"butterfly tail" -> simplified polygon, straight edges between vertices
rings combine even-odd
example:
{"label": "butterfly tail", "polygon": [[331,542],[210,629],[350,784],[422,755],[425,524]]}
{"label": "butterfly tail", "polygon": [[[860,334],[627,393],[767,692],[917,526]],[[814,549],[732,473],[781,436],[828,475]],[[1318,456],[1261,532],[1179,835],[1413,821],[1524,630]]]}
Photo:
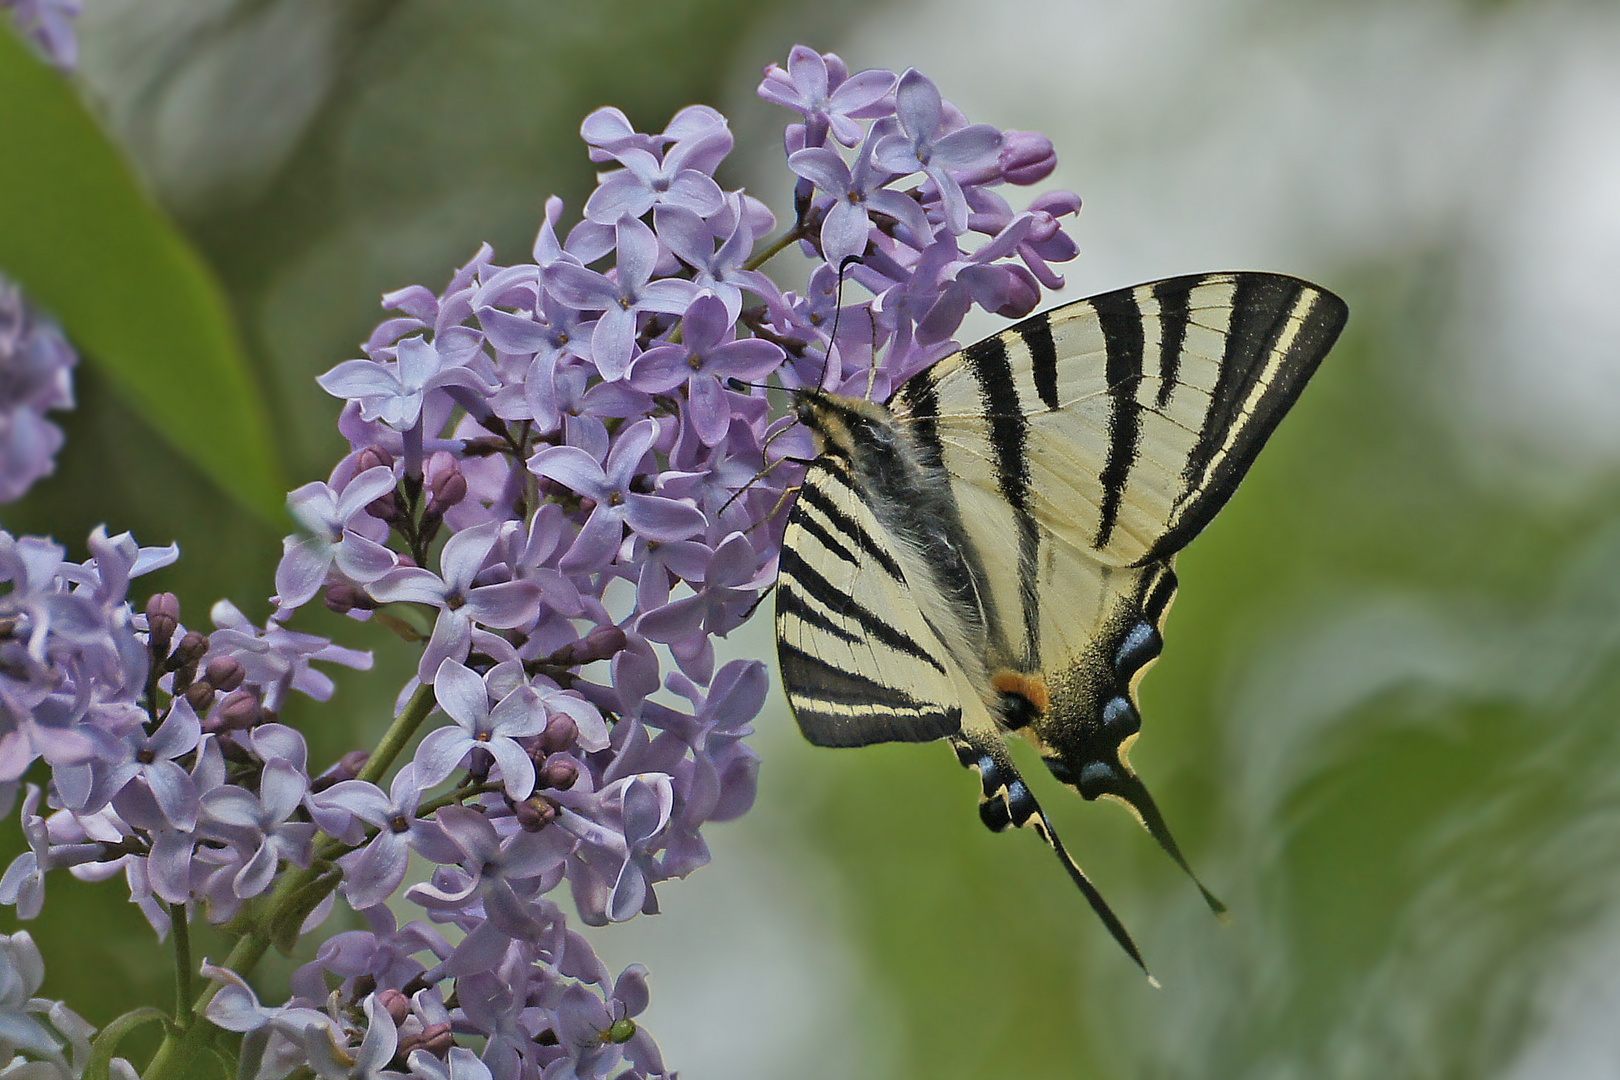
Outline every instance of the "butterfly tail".
{"label": "butterfly tail", "polygon": [[1155,987],[1159,985],[1147,967],[1140,951],[1129,933],[1086,874],[1068,852],[1013,763],[1001,740],[963,733],[950,740],[960,763],[979,772],[982,788],[980,818],[993,832],[1001,832],[1009,825],[1030,828],[1053,849],[1068,874],[1115,940]]}
{"label": "butterfly tail", "polygon": [[1132,770],[1122,763],[1095,767],[1082,771],[1082,783],[1077,788],[1084,798],[1110,797],[1126,806],[1159,845],[1185,873],[1198,889],[1210,910],[1219,917],[1226,918],[1228,908],[1204,886],[1181,851],[1155,801],[1143,783]]}

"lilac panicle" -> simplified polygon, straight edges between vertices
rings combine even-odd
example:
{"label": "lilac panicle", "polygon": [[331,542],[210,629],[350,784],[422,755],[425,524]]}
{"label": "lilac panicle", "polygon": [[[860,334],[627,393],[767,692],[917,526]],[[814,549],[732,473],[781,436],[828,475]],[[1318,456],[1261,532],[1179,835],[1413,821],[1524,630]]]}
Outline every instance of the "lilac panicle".
{"label": "lilac panicle", "polygon": [[[48,411],[74,407],[71,373],[77,357],[59,330],[30,307],[16,286],[0,278],[0,502],[11,502],[21,497],[36,480],[53,472],[55,456],[64,438],[59,428],[44,417]],[[48,25],[61,16],[46,5],[36,11],[40,26]]]}
{"label": "lilac panicle", "polygon": [[[782,232],[762,202],[715,179],[735,140],[723,115],[700,105],[681,110],[659,134],[638,132],[620,110],[598,109],[580,127],[600,183],[571,224],[561,200],[547,200],[530,261],[501,266],[486,244],[437,291],[413,285],[384,296],[388,318],[319,384],[344,402],[338,425],[351,450],[329,473],[288,496],[299,531],[286,539],[267,621],[220,600],[206,629],[185,626],[177,597],[159,593],[137,613],[126,599],[130,581],[175,556],[97,531],[83,564],[46,539],[0,536],[0,792],[14,797],[25,769],[43,760],[51,779],[23,799],[24,852],[0,878],[0,899],[27,917],[40,911],[52,869],[93,881],[120,875],[160,936],[195,918],[316,933],[340,901],[364,927],[325,935],[280,1003],[263,1004],[240,972],[209,964],[208,1022],[241,1035],[243,1075],[513,1080],[671,1076],[639,1020],[649,1001],[647,972],[634,965],[615,978],[570,923],[611,924],[660,910],[660,890],[709,861],[706,826],[743,815],[755,801],[760,761],[748,741],[768,688],[765,666],[751,659],[718,664],[714,641],[742,625],[774,582],[786,514],[812,441],[771,395],[812,385],[878,398],[953,349],[960,321],[975,306],[1007,316],[1029,312],[1076,248],[1064,228],[1079,199],[1057,191],[1016,209],[1004,192],[1048,176],[1055,160],[1048,140],[971,123],[919,72],[850,72],[841,59],[800,46],[764,76],[760,95],[794,111],[783,138],[794,183],[794,219]],[[293,693],[325,703],[335,694],[332,667],[368,668],[371,656],[291,626],[315,602],[413,643],[421,652],[379,749],[312,766],[303,736],[280,720]],[[759,264],[794,243],[813,260],[802,282],[773,282]],[[427,865],[427,880],[410,881],[412,857]]]}

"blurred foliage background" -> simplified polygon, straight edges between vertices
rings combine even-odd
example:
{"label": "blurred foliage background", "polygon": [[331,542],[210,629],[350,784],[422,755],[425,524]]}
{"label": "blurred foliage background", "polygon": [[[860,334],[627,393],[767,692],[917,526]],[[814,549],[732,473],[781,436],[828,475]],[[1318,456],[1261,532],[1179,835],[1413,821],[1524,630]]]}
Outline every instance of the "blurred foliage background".
{"label": "blurred foliage background", "polygon": [[[1201,269],[1274,269],[1320,281],[1350,301],[1351,326],[1228,510],[1184,556],[1166,654],[1143,687],[1145,732],[1133,756],[1203,876],[1234,910],[1223,926],[1125,813],[1047,796],[1060,828],[1140,941],[1164,988],[1155,992],[1130,968],[1033,837],[991,837],[974,819],[974,782],[941,746],[817,752],[801,743],[779,698],[760,721],[761,803],[743,822],[713,830],[714,865],[660,891],[667,913],[596,935],[608,960],[653,968],[651,1026],[672,1065],[691,1077],[1474,1077],[1579,1080],[1620,1073],[1620,462],[1620,129],[1620,8],[1593,1],[1020,0],[989,8],[962,0],[818,4],[755,0],[394,2],[370,0],[86,0],[82,96],[223,285],[287,484],[325,476],[342,445],[313,376],[354,353],[379,316],[377,295],[415,281],[437,287],[487,239],[506,262],[526,257],[548,193],[578,204],[592,177],[576,126],[589,109],[613,103],[651,130],[693,100],[726,110],[740,137],[727,179],[788,210],[778,114],[751,96],[760,68],[800,40],[865,66],[921,67],[975,120],[1050,134],[1064,162],[1053,182],[1085,197],[1070,295]],[[222,595],[262,617],[283,527],[217,488],[194,444],[209,411],[154,374],[133,388],[92,364],[82,368],[58,473],[0,520],[77,545],[98,521],[185,552],[154,586],[179,591],[193,623]],[[171,993],[166,957],[117,886],[62,881],[35,925],[56,995],[96,1022]],[[336,619],[309,627],[379,652],[377,671],[345,680],[333,707],[303,716],[315,753],[335,756],[378,731],[410,660],[401,647]],[[736,656],[770,653],[764,619],[731,641]],[[131,274],[109,243],[100,272]],[[33,250],[82,242],[40,233]]]}

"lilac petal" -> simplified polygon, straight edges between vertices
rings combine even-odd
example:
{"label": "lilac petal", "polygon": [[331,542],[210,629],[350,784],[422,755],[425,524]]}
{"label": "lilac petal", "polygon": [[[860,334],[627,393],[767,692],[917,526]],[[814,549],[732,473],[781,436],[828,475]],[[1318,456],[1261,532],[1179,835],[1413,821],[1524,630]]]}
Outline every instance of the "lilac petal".
{"label": "lilac petal", "polygon": [[714,377],[706,375],[691,379],[689,417],[701,441],[708,447],[718,446],[724,439],[729,431],[731,418],[725,391]]}
{"label": "lilac petal", "polygon": [[[654,204],[656,197],[653,191],[643,179],[628,168],[605,177],[588,199],[583,211],[588,220],[611,226],[626,217],[636,218],[646,213]],[[630,155],[639,151],[630,151],[621,157],[621,162]]]}
{"label": "lilac petal", "polygon": [[642,310],[679,315],[683,314],[694,300],[702,294],[702,288],[693,282],[682,279],[660,279],[649,283],[642,289],[638,305]]}
{"label": "lilac petal", "polygon": [[941,95],[933,82],[914,68],[902,73],[895,90],[896,114],[906,131],[916,139],[929,140],[939,131],[943,110]]}
{"label": "lilac petal", "polygon": [[200,807],[199,795],[192,777],[183,767],[170,759],[151,762],[145,769],[147,784],[165,819],[177,829],[190,833],[195,828]]}
{"label": "lilac petal", "polygon": [[894,218],[906,227],[916,239],[926,241],[930,236],[927,220],[920,205],[913,199],[899,192],[886,189],[871,192],[866,203],[870,210],[882,213]]}
{"label": "lilac petal", "polygon": [[704,531],[708,523],[703,513],[694,506],[659,496],[630,493],[625,495],[626,520],[634,531],[650,539],[661,541],[685,540]]}
{"label": "lilac petal", "polygon": [[299,806],[308,790],[308,780],[301,770],[288,761],[278,759],[269,761],[262,770],[259,792],[266,814],[276,821],[283,821]]}
{"label": "lilac petal", "polygon": [[279,860],[273,846],[267,841],[257,849],[251,859],[243,865],[235,876],[232,883],[233,892],[239,899],[248,899],[264,892],[274,877]]}
{"label": "lilac petal", "polygon": [[647,393],[665,393],[687,381],[693,371],[687,361],[691,351],[681,346],[659,346],[644,352],[635,360],[628,372],[628,380],[631,386]]}
{"label": "lilac petal", "polygon": [[527,468],[536,475],[550,478],[575,492],[601,501],[606,493],[606,475],[600,463],[585,451],[573,446],[546,447],[530,457]]}
{"label": "lilac petal", "polygon": [[485,750],[493,756],[499,768],[507,795],[514,800],[520,801],[527,798],[534,790],[536,779],[534,762],[525,751],[510,739],[495,738],[483,744]]}
{"label": "lilac petal", "polygon": [[662,831],[669,819],[673,805],[673,789],[668,775],[656,773],[632,778],[625,788],[623,796],[624,828],[627,841],[634,845],[643,844]]}
{"label": "lilac petal", "polygon": [[433,674],[445,659],[465,660],[471,645],[471,621],[463,611],[445,609],[440,612],[418,668],[418,675],[425,682],[431,682]]}
{"label": "lilac petal", "polygon": [[541,599],[539,590],[533,582],[519,580],[498,583],[473,589],[467,595],[466,611],[482,626],[498,629],[509,629],[521,626],[535,619]]}
{"label": "lilac petal", "polygon": [[724,193],[718,184],[711,178],[695,170],[688,169],[678,174],[670,185],[663,202],[667,204],[684,208],[705,217],[716,215],[725,205]]}
{"label": "lilac petal", "polygon": [[434,692],[441,709],[465,729],[475,732],[489,716],[489,705],[486,684],[480,676],[456,660],[448,659],[439,665],[434,682]]}
{"label": "lilac petal", "polygon": [[[419,745],[413,759],[419,778],[426,789],[439,785],[455,771],[475,744],[460,727],[442,727],[429,732]],[[441,810],[440,824],[443,825]]]}
{"label": "lilac petal", "polygon": [[360,851],[344,875],[344,892],[351,906],[360,910],[385,902],[397,889],[404,877],[409,861],[410,850],[404,834],[386,830]]}
{"label": "lilac petal", "polygon": [[837,153],[825,148],[807,148],[791,155],[788,160],[790,170],[811,182],[824,192],[836,196],[847,194],[852,185],[852,176],[849,167]]}
{"label": "lilac petal", "polygon": [[201,796],[202,805],[211,819],[225,825],[257,829],[261,811],[259,801],[250,793],[240,788],[232,787],[221,787],[208,791]]}
{"label": "lilac petal", "polygon": [[618,287],[622,290],[637,289],[650,279],[659,257],[659,245],[653,232],[646,224],[635,218],[620,220],[616,226]]}
{"label": "lilac petal", "polygon": [[567,553],[559,562],[559,568],[568,573],[586,571],[602,567],[616,556],[623,537],[623,515],[604,505],[599,505],[587,521]]}
{"label": "lilac petal", "polygon": [[930,166],[962,170],[974,168],[995,157],[999,150],[1003,139],[1002,133],[992,125],[976,124],[954,131],[935,142],[932,147]]}
{"label": "lilac petal", "polygon": [[355,533],[349,533],[336,550],[335,564],[340,572],[358,584],[367,585],[393,569],[397,560],[394,552],[385,546]]}
{"label": "lilac petal", "polygon": [[829,210],[824,220],[821,235],[822,251],[828,263],[835,266],[841,265],[848,258],[860,256],[866,249],[871,223],[866,208],[847,199],[838,199]]}
{"label": "lilac petal", "polygon": [[626,922],[645,909],[649,893],[645,875],[633,860],[627,860],[621,868],[608,902],[608,917],[611,922]]}
{"label": "lilac petal", "polygon": [[608,308],[596,324],[591,337],[592,357],[604,379],[614,381],[623,377],[632,359],[638,315],[634,309],[624,308],[616,304]]}
{"label": "lilac petal", "polygon": [[618,306],[620,291],[608,278],[593,271],[569,263],[557,262],[545,268],[541,278],[548,292],[567,307],[584,310],[604,310]]}
{"label": "lilac petal", "polygon": [[704,354],[720,344],[730,329],[732,321],[723,302],[716,296],[706,294],[693,300],[683,316],[682,325],[683,343],[692,354]]}
{"label": "lilac petal", "polygon": [[411,602],[427,604],[436,607],[443,605],[446,588],[444,581],[431,571],[418,567],[398,567],[369,585],[367,590],[373,598],[384,603],[395,602]]}
{"label": "lilac petal", "polygon": [[611,997],[623,1006],[626,1016],[633,1017],[643,1013],[651,1000],[647,983],[647,969],[642,964],[632,964],[624,970],[614,984]]}

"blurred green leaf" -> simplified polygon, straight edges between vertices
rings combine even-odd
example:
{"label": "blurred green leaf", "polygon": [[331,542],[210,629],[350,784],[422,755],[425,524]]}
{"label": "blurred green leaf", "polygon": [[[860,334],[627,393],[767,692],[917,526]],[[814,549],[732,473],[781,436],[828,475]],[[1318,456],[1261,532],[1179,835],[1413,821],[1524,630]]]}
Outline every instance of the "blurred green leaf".
{"label": "blurred green leaf", "polygon": [[217,484],[263,516],[278,516],[284,493],[266,415],[222,293],[210,271],[143,190],[119,150],[109,142],[66,80],[37,60],[14,34],[0,31],[0,190],[0,267],[59,320],[86,357],[104,371],[139,412]]}

